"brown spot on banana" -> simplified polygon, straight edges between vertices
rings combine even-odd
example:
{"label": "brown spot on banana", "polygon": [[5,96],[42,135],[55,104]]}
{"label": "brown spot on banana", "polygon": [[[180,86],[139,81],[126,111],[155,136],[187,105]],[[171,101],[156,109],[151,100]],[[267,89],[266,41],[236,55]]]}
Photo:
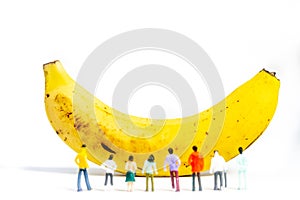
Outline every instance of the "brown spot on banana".
{"label": "brown spot on banana", "polygon": [[102,148],[110,153],[116,154],[116,152],[109,147],[103,143],[101,143]]}

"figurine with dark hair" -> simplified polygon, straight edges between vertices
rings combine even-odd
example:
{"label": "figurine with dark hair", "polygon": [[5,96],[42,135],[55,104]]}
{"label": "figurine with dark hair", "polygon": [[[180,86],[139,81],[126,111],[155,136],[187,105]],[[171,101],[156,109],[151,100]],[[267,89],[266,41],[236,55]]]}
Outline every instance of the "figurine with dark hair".
{"label": "figurine with dark hair", "polygon": [[126,161],[125,168],[126,172],[127,170],[126,175],[126,177],[125,182],[127,182],[127,191],[132,192],[133,190],[133,184],[135,181],[135,175],[137,167],[135,160],[134,162],[134,157],[131,155],[130,155],[127,162]]}
{"label": "figurine with dark hair", "polygon": [[153,192],[154,190],[154,173],[157,174],[158,174],[156,164],[154,155],[151,154],[148,158],[149,159],[145,160],[144,165],[142,171],[143,175],[145,172],[146,176],[146,191],[148,191],[148,181],[150,177],[151,180],[151,188]]}
{"label": "figurine with dark hair", "polygon": [[243,153],[243,148],[241,147],[238,148],[239,153],[240,154],[236,157],[238,170],[238,178],[239,182],[238,187],[239,191],[241,189],[246,189],[246,178],[247,164],[247,160]]}
{"label": "figurine with dark hair", "polygon": [[80,151],[77,155],[75,159],[75,163],[78,165],[79,169],[78,173],[77,186],[77,190],[78,192],[82,191],[81,184],[81,176],[83,172],[84,174],[85,182],[88,190],[90,190],[92,189],[90,185],[88,175],[87,168],[89,168],[89,166],[87,160],[87,155],[86,146],[84,143],[81,147]]}
{"label": "figurine with dark hair", "polygon": [[[179,183],[178,169],[181,163],[181,162],[178,156],[174,154],[173,153],[174,150],[171,148],[169,148],[168,151],[169,154],[166,157],[164,163],[164,171],[167,171],[167,166],[169,166],[169,170],[171,179],[172,188],[177,192],[181,191],[180,190]],[[174,178],[176,179],[176,189],[175,190]]]}
{"label": "figurine with dark hair", "polygon": [[202,191],[201,181],[200,177],[200,173],[203,169],[204,165],[204,160],[202,156],[198,151],[198,150],[197,146],[194,146],[192,147],[193,151],[190,155],[188,159],[188,163],[192,168],[192,191],[195,191],[195,177],[197,176],[199,188],[199,191]]}
{"label": "figurine with dark hair", "polygon": [[109,157],[100,167],[104,169],[105,171],[105,184],[104,182],[105,189],[106,191],[106,187],[108,182],[108,177],[110,177],[110,185],[112,188],[113,184],[113,179],[114,171],[116,170],[117,166],[114,160],[113,159],[113,154],[110,154]]}

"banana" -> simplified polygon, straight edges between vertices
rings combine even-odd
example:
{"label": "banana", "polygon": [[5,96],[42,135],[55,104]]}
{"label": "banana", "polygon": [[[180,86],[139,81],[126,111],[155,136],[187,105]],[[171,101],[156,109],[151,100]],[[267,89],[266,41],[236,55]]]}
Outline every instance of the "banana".
{"label": "banana", "polygon": [[107,158],[109,154],[115,154],[114,158],[118,166],[117,171],[125,174],[125,163],[129,155],[133,155],[138,166],[137,175],[142,175],[141,171],[144,161],[150,154],[154,154],[158,169],[158,176],[169,176],[168,172],[163,171],[163,163],[169,147],[173,148],[183,163],[179,169],[179,176],[191,175],[191,170],[186,162],[192,150],[193,145],[197,145],[204,157],[205,165],[203,171],[209,170],[210,162],[213,155],[213,150],[218,149],[227,161],[238,155],[237,147],[241,146],[246,149],[257,140],[269,125],[277,107],[280,83],[275,74],[263,69],[252,78],[243,84],[221,101],[212,107],[197,114],[183,118],[163,119],[154,119],[132,116],[121,112],[103,103],[73,80],[66,72],[59,60],[43,64],[45,80],[45,109],[50,123],[57,134],[69,147],[78,152],[82,143],[87,144],[88,159],[97,164],[103,163]]}

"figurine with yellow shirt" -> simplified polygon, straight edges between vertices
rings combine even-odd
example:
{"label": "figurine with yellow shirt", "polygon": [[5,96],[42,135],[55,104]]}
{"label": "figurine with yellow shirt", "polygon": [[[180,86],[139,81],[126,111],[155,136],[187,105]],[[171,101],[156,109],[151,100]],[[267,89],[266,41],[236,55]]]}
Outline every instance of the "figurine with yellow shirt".
{"label": "figurine with yellow shirt", "polygon": [[83,144],[80,151],[77,155],[75,159],[75,163],[78,165],[79,169],[78,173],[77,186],[77,190],[78,192],[82,191],[81,182],[81,176],[83,172],[85,180],[87,190],[91,190],[92,189],[89,182],[88,174],[87,170],[89,167],[87,160],[87,153],[86,146],[87,145]]}

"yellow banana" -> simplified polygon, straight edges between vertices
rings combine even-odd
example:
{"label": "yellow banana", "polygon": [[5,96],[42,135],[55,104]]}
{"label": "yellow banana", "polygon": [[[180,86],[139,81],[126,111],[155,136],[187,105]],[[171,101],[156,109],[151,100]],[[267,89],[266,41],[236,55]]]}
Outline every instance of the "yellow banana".
{"label": "yellow banana", "polygon": [[[118,111],[103,103],[79,85],[68,75],[59,61],[55,61],[43,65],[45,80],[45,106],[47,115],[50,122],[57,134],[69,147],[78,152],[82,143],[87,144],[88,156],[89,160],[97,164],[104,162],[111,153],[115,154],[114,159],[118,164],[117,172],[125,173],[125,163],[129,155],[134,155],[138,168],[142,169],[144,161],[150,154],[154,154],[158,168],[159,176],[166,176],[169,172],[164,172],[162,168],[164,159],[167,154],[167,148],[172,147],[179,156],[183,163],[179,169],[179,175],[191,175],[191,170],[186,163],[194,145],[198,146],[205,160],[204,170],[209,169],[213,150],[217,148],[227,161],[238,155],[237,147],[242,146],[245,150],[262,134],[269,124],[275,112],[277,106],[280,82],[275,76],[275,73],[271,73],[263,69],[254,77],[239,87],[223,100],[210,108],[198,114],[189,117],[169,119],[153,119],[131,116]],[[142,175],[139,169],[137,175]]]}

